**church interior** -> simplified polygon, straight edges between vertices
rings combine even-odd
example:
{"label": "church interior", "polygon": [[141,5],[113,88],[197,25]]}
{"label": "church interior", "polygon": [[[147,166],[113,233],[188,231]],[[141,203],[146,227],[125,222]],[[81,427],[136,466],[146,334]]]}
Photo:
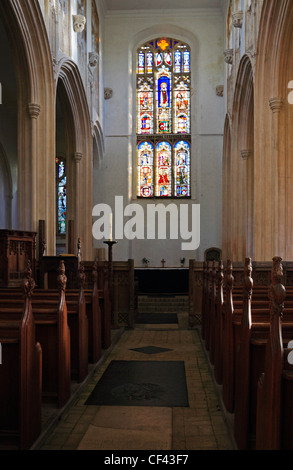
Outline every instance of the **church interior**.
{"label": "church interior", "polygon": [[158,451],[179,456],[198,450],[293,450],[293,305],[290,299],[293,282],[293,165],[290,160],[293,148],[293,0],[150,0],[144,3],[133,0],[6,0],[0,2],[0,282],[0,450],[35,450]]}

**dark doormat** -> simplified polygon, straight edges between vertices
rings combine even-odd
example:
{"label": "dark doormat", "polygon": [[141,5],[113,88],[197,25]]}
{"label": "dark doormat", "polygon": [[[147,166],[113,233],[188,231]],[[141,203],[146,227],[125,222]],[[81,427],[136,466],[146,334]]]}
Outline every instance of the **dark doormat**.
{"label": "dark doormat", "polygon": [[109,405],[116,406],[147,406],[170,407],[188,407],[189,405],[185,374],[185,368],[184,361],[111,361],[108,367],[91,394],[85,404],[101,406]]}
{"label": "dark doormat", "polygon": [[155,313],[141,313],[136,317],[135,322],[138,324],[174,324],[178,323],[178,319],[177,314],[171,314],[165,313],[161,314]]}

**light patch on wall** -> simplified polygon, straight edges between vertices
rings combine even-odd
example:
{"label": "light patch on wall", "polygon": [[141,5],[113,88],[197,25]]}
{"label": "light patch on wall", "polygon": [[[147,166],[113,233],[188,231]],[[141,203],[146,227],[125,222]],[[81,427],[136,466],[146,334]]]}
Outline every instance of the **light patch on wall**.
{"label": "light patch on wall", "polygon": [[[291,91],[288,96],[288,100],[289,104],[293,105],[293,91]],[[288,89],[293,89],[293,80],[289,82],[288,85]]]}

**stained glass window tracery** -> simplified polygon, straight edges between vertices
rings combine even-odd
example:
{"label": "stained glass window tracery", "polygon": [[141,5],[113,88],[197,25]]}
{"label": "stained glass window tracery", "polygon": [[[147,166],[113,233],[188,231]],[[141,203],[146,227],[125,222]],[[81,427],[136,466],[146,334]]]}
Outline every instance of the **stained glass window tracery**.
{"label": "stained glass window tracery", "polygon": [[137,127],[137,197],[190,197],[190,166],[191,144],[191,56],[189,46],[183,42],[167,38],[158,38],[142,45],[137,51]]}
{"label": "stained glass window tracery", "polygon": [[66,179],[67,181],[66,172],[65,160],[62,158],[56,157],[56,172],[57,194],[57,235],[66,235]]}

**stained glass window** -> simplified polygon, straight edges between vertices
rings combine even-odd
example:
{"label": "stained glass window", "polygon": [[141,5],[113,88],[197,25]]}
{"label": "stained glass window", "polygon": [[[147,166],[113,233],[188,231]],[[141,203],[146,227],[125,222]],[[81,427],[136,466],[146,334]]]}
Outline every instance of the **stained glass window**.
{"label": "stained glass window", "polygon": [[65,160],[56,156],[56,172],[57,194],[57,235],[66,235],[66,173]]}
{"label": "stained glass window", "polygon": [[167,38],[159,38],[142,45],[137,51],[137,127],[137,197],[190,197],[190,171],[191,137],[191,58],[189,46],[183,42]]}

